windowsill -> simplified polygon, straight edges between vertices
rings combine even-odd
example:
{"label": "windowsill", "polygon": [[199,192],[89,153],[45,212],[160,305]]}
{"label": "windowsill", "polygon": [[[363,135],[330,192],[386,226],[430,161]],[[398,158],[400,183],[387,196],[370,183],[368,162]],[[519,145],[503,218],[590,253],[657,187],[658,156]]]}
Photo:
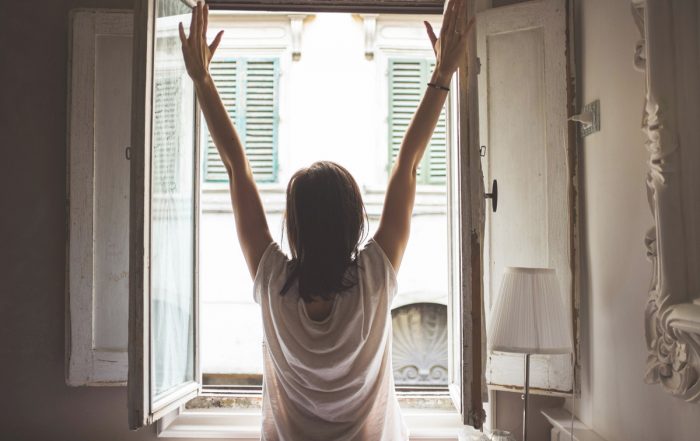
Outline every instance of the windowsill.
{"label": "windowsill", "polygon": [[[158,421],[158,437],[187,438],[227,438],[243,440],[260,440],[261,414],[260,409],[242,409],[238,410],[226,409],[177,409]],[[481,433],[473,428],[461,424],[460,416],[457,412],[451,411],[424,409],[405,409],[403,413],[405,421],[409,428],[411,440],[425,439],[470,441],[477,440]]]}

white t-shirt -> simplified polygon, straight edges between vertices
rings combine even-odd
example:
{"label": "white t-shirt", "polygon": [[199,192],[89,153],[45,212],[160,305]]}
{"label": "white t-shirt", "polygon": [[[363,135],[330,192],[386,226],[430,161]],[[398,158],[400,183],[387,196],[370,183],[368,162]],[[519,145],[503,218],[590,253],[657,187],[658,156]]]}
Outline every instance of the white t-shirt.
{"label": "white t-shirt", "polygon": [[309,318],[303,301],[299,296],[296,281],[283,297],[279,294],[288,276],[289,261],[276,242],[271,243],[262,256],[254,283],[254,299],[261,306],[263,326],[263,404],[262,441],[408,441],[408,430],[404,422],[394,390],[391,343],[391,321],[390,304],[397,291],[396,275],[391,264],[378,244],[372,240],[358,254],[357,285],[335,296],[330,316],[320,322]]}

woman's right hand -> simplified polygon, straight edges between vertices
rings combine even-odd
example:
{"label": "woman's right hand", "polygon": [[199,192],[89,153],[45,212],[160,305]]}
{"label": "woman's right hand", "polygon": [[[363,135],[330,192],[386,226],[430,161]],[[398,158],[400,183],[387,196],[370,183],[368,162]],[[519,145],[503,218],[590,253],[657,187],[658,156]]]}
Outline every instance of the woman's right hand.
{"label": "woman's right hand", "polygon": [[473,27],[474,20],[466,21],[467,15],[466,0],[449,0],[444,16],[439,39],[435,34],[433,29],[429,22],[425,21],[424,23],[436,56],[436,65],[435,69],[441,76],[450,77],[459,66],[467,53],[467,39]]}
{"label": "woman's right hand", "polygon": [[223,35],[223,31],[218,32],[211,45],[207,45],[206,37],[208,22],[208,6],[203,6],[203,2],[199,1],[196,6],[192,11],[189,36],[186,38],[183,24],[179,22],[179,33],[182,44],[182,51],[187,71],[192,80],[196,82],[205,79],[208,75],[208,68],[215,51],[219,44]]}

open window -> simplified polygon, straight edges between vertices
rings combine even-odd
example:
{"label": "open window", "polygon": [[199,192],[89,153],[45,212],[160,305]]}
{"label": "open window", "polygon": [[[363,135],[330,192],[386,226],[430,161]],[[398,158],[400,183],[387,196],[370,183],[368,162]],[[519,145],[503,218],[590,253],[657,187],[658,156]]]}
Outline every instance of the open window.
{"label": "open window", "polygon": [[[143,0],[136,2],[134,57],[131,175],[129,377],[128,387],[130,427],[135,429],[153,423],[200,393],[203,387],[200,359],[199,265],[200,186],[215,185],[226,179],[204,127],[200,131],[200,120],[193,88],[182,61],[177,26],[180,21],[188,23],[192,3],[179,0]],[[480,427],[483,423],[483,340],[482,268],[483,232],[483,189],[479,156],[476,78],[462,67],[459,79],[455,75],[452,94],[436,137],[420,170],[424,184],[447,184],[447,216],[449,221],[447,326],[449,391],[462,424]],[[275,56],[222,55],[211,63],[213,76],[226,101],[250,104],[243,106],[228,106],[250,154],[257,181],[272,185],[279,181],[278,122],[276,118],[280,103],[276,101],[280,62]],[[443,0],[414,1],[394,0],[379,2],[345,0],[327,1],[210,2],[211,7],[305,12],[318,10],[366,13],[442,13]],[[429,61],[397,57],[388,59],[390,75],[401,75],[410,84],[425,82]],[[388,91],[388,129],[392,136],[405,129],[406,120],[401,113],[399,91]],[[393,161],[394,147],[391,143],[383,152],[384,164]],[[249,102],[248,88],[254,88],[259,95]]]}

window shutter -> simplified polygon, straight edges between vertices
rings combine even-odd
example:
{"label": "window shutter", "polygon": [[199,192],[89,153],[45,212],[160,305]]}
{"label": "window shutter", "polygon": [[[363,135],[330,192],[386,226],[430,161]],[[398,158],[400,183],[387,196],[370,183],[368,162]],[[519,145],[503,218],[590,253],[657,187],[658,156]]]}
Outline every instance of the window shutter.
{"label": "window shutter", "polygon": [[257,182],[275,182],[277,178],[277,160],[276,155],[277,133],[277,74],[278,64],[277,60],[247,60],[246,65],[245,94],[245,143],[247,156]]}
{"label": "window shutter", "polygon": [[[434,67],[434,61],[429,62],[423,59],[406,60],[402,59],[391,59],[389,63],[389,167],[392,167],[397,156],[406,131],[415,112],[420,102]],[[433,136],[418,171],[418,182],[424,184],[442,184],[446,182],[446,112],[443,108]]]}
{"label": "window shutter", "polygon": [[[238,126],[237,119],[237,109],[238,99],[237,92],[239,80],[238,77],[238,62],[233,59],[228,59],[224,60],[213,60],[210,64],[210,72],[218,90],[224,105],[232,121]],[[217,149],[207,129],[206,131],[206,144],[204,164],[204,178],[206,182],[228,182],[227,174]]]}
{"label": "window shutter", "polygon": [[[427,183],[432,184],[442,184],[446,183],[446,156],[447,140],[446,107],[443,107],[429,146],[427,154],[427,165],[429,169],[427,179]],[[426,83],[430,80],[430,76],[435,66],[435,62],[431,61],[426,73],[426,77],[424,83]]]}
{"label": "window shutter", "polygon": [[[275,182],[277,178],[277,137],[278,115],[278,83],[279,71],[277,59],[238,59],[213,60],[210,66],[210,71],[230,117],[234,123],[244,145],[254,175],[257,182]],[[204,177],[207,182],[227,182],[228,178],[222,161],[210,135],[207,132],[207,144],[204,168]]]}
{"label": "window shutter", "polygon": [[[395,60],[389,60],[389,169],[392,168],[398,154],[404,136],[422,96],[424,88],[422,82],[424,75],[424,66],[421,60]],[[419,169],[419,180],[422,171]]]}

